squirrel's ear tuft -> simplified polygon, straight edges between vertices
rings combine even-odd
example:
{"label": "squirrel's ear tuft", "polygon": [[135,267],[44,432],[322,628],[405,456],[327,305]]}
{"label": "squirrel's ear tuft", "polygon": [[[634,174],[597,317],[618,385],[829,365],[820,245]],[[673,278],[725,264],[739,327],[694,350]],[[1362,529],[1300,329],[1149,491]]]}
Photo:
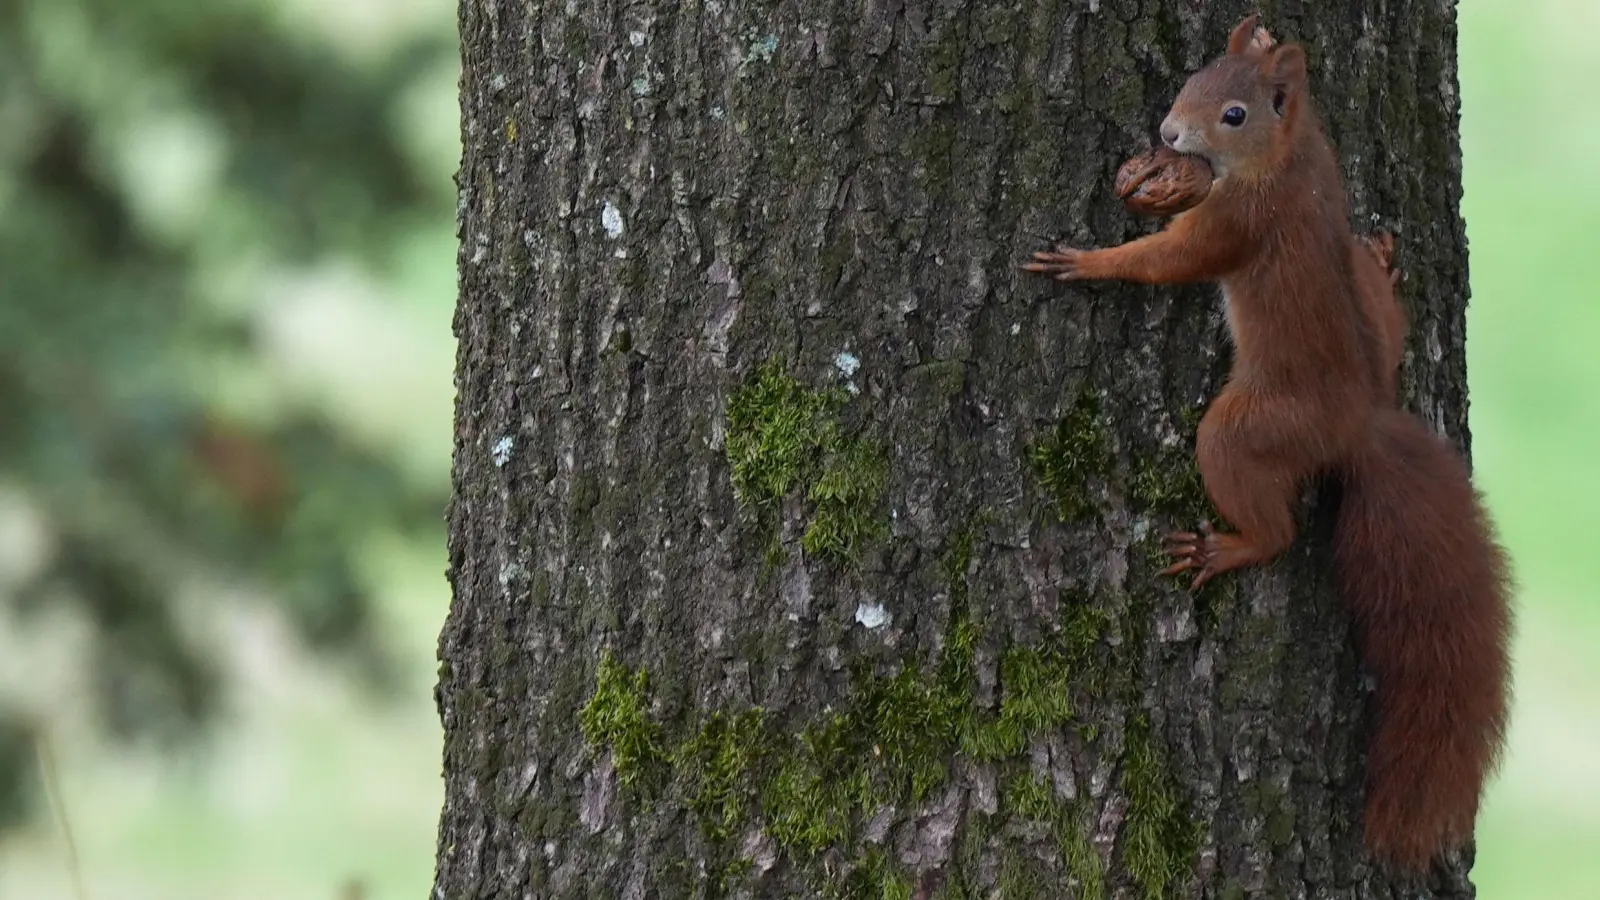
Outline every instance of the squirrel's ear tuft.
{"label": "squirrel's ear tuft", "polygon": [[1244,19],[1235,27],[1230,35],[1226,51],[1231,55],[1243,55],[1251,50],[1256,28],[1259,21],[1259,14],[1252,14]]}
{"label": "squirrel's ear tuft", "polygon": [[1262,54],[1276,46],[1276,40],[1267,29],[1258,26],[1255,30],[1248,52],[1252,54]]}

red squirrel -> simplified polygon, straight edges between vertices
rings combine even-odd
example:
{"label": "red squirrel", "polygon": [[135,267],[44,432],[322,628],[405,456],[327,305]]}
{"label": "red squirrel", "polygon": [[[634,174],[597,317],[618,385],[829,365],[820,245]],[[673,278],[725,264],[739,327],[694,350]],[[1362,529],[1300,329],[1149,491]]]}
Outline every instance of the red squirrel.
{"label": "red squirrel", "polygon": [[1272,41],[1250,16],[1233,29],[1226,53],[1189,78],[1160,127],[1162,141],[1178,151],[1204,157],[1216,182],[1205,199],[1154,234],[1108,249],[1038,251],[1023,268],[1063,280],[1112,279],[1155,284],[1219,282],[1235,354],[1228,381],[1199,424],[1196,455],[1207,493],[1233,532],[1201,528],[1167,535],[1166,551],[1177,559],[1163,574],[1194,572],[1194,588],[1228,570],[1265,563],[1283,554],[1297,536],[1293,508],[1303,482],[1324,473],[1339,475],[1344,485],[1334,536],[1337,583],[1376,687],[1376,723],[1368,754],[1363,840],[1374,858],[1401,869],[1422,873],[1443,853],[1471,839],[1484,783],[1498,765],[1507,721],[1510,617],[1508,564],[1461,455],[1415,416],[1400,408],[1393,388],[1406,330],[1389,265],[1393,242],[1386,234],[1361,242],[1352,232],[1338,161],[1309,95],[1304,47]]}

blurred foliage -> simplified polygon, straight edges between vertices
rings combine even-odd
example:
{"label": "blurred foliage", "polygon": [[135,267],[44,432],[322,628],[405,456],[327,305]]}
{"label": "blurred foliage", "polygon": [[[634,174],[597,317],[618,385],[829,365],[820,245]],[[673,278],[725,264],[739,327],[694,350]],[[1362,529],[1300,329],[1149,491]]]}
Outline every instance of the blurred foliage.
{"label": "blurred foliage", "polygon": [[[307,646],[344,655],[381,685],[389,662],[374,623],[374,600],[354,554],[377,533],[424,536],[441,528],[442,485],[413,478],[381,447],[368,446],[326,410],[275,385],[260,336],[258,276],[338,257],[379,269],[391,264],[419,222],[450,217],[454,188],[409,152],[393,115],[420,74],[455,59],[454,33],[438,33],[359,66],[296,27],[282,4],[253,0],[15,0],[0,6],[0,480],[45,525],[47,557],[0,597],[20,617],[70,604],[89,623],[93,651],[82,660],[99,718],[119,737],[185,736],[219,709],[224,639],[187,625],[183,604],[208,591],[243,590],[276,600]],[[0,705],[0,826],[27,812],[32,760],[24,711]]]}

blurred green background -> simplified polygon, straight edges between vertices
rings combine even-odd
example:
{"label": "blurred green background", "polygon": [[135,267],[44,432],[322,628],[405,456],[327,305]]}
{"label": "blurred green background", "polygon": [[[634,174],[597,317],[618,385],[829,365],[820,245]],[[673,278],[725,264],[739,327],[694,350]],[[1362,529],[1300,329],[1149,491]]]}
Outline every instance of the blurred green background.
{"label": "blurred green background", "polygon": [[[0,664],[0,897],[73,898],[65,847],[37,781],[36,743],[54,756],[90,895],[98,900],[422,898],[430,888],[439,801],[439,729],[431,698],[435,639],[448,600],[439,512],[448,488],[455,246],[453,174],[458,154],[453,0],[18,0],[0,5]],[[1517,564],[1520,587],[1517,701],[1509,759],[1483,813],[1477,874],[1482,898],[1580,899],[1600,893],[1600,653],[1600,607],[1587,597],[1600,569],[1587,528],[1600,499],[1589,453],[1600,450],[1600,255],[1600,178],[1600,106],[1582,86],[1600,83],[1600,8],[1590,0],[1465,0],[1460,9],[1466,191],[1474,292],[1469,345],[1477,470]]]}

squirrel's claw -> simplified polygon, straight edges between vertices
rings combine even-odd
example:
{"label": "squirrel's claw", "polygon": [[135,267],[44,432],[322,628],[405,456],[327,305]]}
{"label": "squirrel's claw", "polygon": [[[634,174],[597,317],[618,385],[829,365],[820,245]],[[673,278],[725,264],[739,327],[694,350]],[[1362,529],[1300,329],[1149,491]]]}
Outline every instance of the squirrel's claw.
{"label": "squirrel's claw", "polygon": [[1191,593],[1196,592],[1217,573],[1212,569],[1213,555],[1212,539],[1215,532],[1210,523],[1202,520],[1197,532],[1171,532],[1165,538],[1165,553],[1178,559],[1160,572],[1164,576],[1177,575],[1190,570],[1199,570],[1193,580],[1189,589]]}
{"label": "squirrel's claw", "polygon": [[1402,271],[1395,267],[1393,261],[1395,244],[1393,234],[1387,231],[1380,230],[1370,234],[1357,236],[1358,241],[1372,254],[1381,269],[1387,273],[1391,287],[1397,287],[1403,276]]}
{"label": "squirrel's claw", "polygon": [[1191,557],[1185,557],[1163,569],[1160,574],[1164,576],[1171,576],[1179,574],[1190,569],[1197,568],[1200,564]]}

